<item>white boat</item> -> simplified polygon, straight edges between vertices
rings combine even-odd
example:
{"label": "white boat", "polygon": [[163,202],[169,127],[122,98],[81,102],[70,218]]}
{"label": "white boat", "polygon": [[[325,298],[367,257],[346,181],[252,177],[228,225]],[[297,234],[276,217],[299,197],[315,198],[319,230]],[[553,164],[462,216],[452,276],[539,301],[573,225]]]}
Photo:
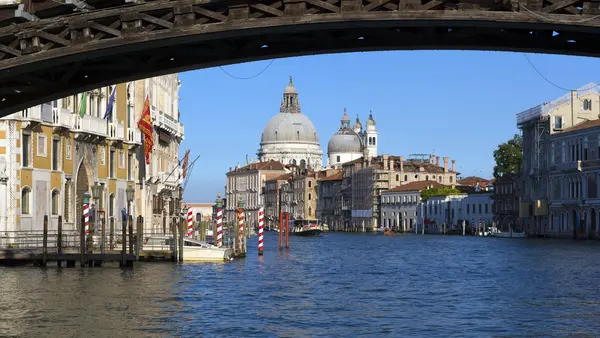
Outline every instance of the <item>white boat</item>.
{"label": "white boat", "polygon": [[495,230],[490,232],[490,236],[494,237],[503,238],[525,238],[526,234],[523,232],[516,232],[511,229],[513,228],[509,228],[509,231],[502,231],[496,228],[493,229]]}
{"label": "white boat", "polygon": [[[196,261],[228,261],[233,259],[234,252],[232,248],[219,248],[206,242],[186,237],[184,239],[183,261],[191,262]],[[142,252],[147,251],[160,251],[173,250],[172,236],[152,236],[144,238],[144,242],[142,246]]]}

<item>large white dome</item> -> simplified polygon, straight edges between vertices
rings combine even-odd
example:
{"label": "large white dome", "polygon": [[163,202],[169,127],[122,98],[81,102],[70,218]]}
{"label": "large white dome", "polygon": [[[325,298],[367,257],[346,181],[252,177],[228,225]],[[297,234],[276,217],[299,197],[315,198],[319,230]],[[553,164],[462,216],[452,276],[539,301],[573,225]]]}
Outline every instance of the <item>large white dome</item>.
{"label": "large white dome", "polygon": [[280,113],[272,118],[265,127],[261,139],[261,144],[272,143],[309,143],[318,144],[319,141],[316,129],[308,117],[301,113]]}

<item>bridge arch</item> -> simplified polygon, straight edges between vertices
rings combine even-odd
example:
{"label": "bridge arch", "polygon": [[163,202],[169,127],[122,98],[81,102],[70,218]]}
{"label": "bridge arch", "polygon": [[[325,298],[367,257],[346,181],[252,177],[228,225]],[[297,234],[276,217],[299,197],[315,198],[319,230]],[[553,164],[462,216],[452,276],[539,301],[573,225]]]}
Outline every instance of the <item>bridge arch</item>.
{"label": "bridge arch", "polygon": [[42,0],[26,10],[41,20],[18,23],[6,13],[14,13],[14,7],[7,12],[0,6],[0,116],[75,93],[117,83],[170,73],[259,60],[295,56],[360,51],[433,49],[520,51],[599,56],[600,5],[592,0],[556,1],[534,0],[301,0],[294,1],[266,0],[213,1],[203,0],[160,1],[136,4],[119,0],[96,1],[84,11],[73,12],[73,7],[50,0]]}

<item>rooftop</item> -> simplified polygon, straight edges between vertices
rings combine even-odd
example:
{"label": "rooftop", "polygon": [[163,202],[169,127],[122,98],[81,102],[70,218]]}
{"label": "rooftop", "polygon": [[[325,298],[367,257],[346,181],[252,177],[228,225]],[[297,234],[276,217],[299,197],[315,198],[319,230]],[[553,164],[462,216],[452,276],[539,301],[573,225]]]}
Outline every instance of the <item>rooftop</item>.
{"label": "rooftop", "polygon": [[598,120],[591,120],[583,122],[565,129],[563,131],[557,132],[555,133],[559,134],[563,134],[578,131],[600,126],[600,119],[596,119]]}
{"label": "rooftop", "polygon": [[[566,103],[570,102],[571,98],[571,93],[567,93],[562,96],[550,102],[544,103],[531,108],[517,114],[517,125],[520,125],[528,121],[537,119],[548,116],[549,112],[558,107]],[[600,95],[600,89],[598,84],[592,82],[585,85],[577,89],[577,97],[584,96],[588,94],[593,93]]]}
{"label": "rooftop", "polygon": [[393,192],[414,191],[418,191],[425,190],[431,188],[447,187],[449,186],[436,182],[438,181],[434,181],[428,180],[430,181],[420,181],[408,183],[404,185],[401,185],[389,190],[385,191],[386,192]]}
{"label": "rooftop", "polygon": [[270,161],[251,163],[243,167],[237,168],[233,170],[232,170],[227,174],[231,173],[238,172],[245,172],[257,170],[285,170],[284,166],[281,162],[273,160],[270,160]]}
{"label": "rooftop", "polygon": [[344,178],[343,177],[341,172],[338,172],[334,174],[326,177],[320,178],[319,181],[340,181]]}

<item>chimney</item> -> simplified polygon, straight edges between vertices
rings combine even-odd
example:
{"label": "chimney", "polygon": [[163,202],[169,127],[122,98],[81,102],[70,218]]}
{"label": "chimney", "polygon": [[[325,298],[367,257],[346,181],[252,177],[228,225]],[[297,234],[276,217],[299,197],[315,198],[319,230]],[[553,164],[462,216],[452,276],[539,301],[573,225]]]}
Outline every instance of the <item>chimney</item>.
{"label": "chimney", "polygon": [[394,163],[395,165],[395,163],[393,158],[390,158],[389,160],[390,170],[394,171],[395,169]]}
{"label": "chimney", "polygon": [[229,172],[232,172],[232,167],[229,167]]}
{"label": "chimney", "polygon": [[385,169],[387,168],[388,170],[392,168],[389,167],[389,155],[384,154],[382,155],[383,163],[383,168]]}
{"label": "chimney", "polygon": [[399,161],[400,159],[400,171],[403,172],[403,168],[404,156],[400,156]]}
{"label": "chimney", "polygon": [[436,166],[438,166],[439,168],[439,163],[440,157],[438,156],[436,156],[436,163],[435,161]]}
{"label": "chimney", "polygon": [[452,160],[451,162],[452,164],[452,168],[451,166],[452,169],[450,170],[455,171],[455,160]]}
{"label": "chimney", "polygon": [[449,158],[447,157],[443,157],[444,164],[443,169],[444,167],[444,172],[448,172],[448,166]]}

